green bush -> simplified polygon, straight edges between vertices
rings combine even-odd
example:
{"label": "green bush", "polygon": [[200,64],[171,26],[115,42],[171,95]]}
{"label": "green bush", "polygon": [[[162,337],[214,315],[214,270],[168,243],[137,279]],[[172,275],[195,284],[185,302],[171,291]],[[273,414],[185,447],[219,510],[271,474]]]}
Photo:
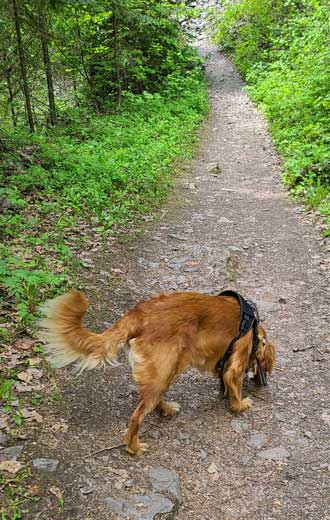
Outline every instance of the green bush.
{"label": "green bush", "polygon": [[234,61],[247,80],[249,91],[253,99],[259,103],[269,119],[275,142],[284,159],[284,180],[297,194],[302,196],[311,206],[318,207],[325,215],[330,214],[330,101],[330,56],[329,13],[326,1],[317,2],[312,0],[283,0],[274,2],[270,0],[243,0],[238,4],[227,6],[221,19],[217,22],[216,41],[233,56]]}

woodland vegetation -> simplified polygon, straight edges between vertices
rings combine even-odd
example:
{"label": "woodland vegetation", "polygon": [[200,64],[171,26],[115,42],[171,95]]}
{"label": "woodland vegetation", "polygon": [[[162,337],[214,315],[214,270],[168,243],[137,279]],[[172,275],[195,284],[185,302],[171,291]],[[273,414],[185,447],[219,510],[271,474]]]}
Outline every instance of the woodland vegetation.
{"label": "woodland vegetation", "polygon": [[238,2],[226,2],[222,14],[216,18],[216,42],[231,56],[248,83],[248,90],[253,99],[261,106],[270,122],[275,143],[284,160],[284,181],[295,193],[324,216],[328,224],[325,235],[330,236],[330,19],[329,1],[325,0],[242,0]]}
{"label": "woodland vegetation", "polygon": [[[88,223],[94,233],[106,233],[118,224],[126,224],[164,197],[175,161],[184,160],[191,154],[195,128],[207,109],[205,85],[197,53],[189,44],[189,38],[181,26],[193,14],[188,2],[129,0],[3,0],[0,9],[0,158],[2,229],[0,272],[3,303],[15,307],[17,326],[23,330],[32,323],[37,304],[64,283],[77,263],[70,246],[75,233],[75,244],[84,238],[79,232],[79,222]],[[6,338],[10,335],[6,326],[1,333]]]}
{"label": "woodland vegetation", "polygon": [[[2,0],[0,7],[0,204],[1,232],[0,263],[0,434],[5,429],[14,443],[22,425],[44,420],[38,410],[45,402],[53,405],[60,399],[35,330],[38,304],[70,285],[79,286],[79,280],[88,266],[82,260],[80,253],[105,239],[109,233],[124,235],[126,227],[131,226],[165,196],[173,171],[178,171],[193,152],[196,128],[207,111],[206,87],[199,57],[189,44],[189,37],[182,26],[193,14],[188,2],[153,0]],[[2,520],[16,520],[23,517],[26,504],[40,500],[29,487],[31,468],[17,460],[0,463],[0,513]],[[63,507],[63,497],[58,495],[59,510]]]}

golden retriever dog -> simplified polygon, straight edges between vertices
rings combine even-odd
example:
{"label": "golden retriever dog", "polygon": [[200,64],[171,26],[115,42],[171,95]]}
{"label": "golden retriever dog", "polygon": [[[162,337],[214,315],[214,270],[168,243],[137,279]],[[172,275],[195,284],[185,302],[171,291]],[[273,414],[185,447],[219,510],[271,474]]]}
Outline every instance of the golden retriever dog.
{"label": "golden retriever dog", "polygon": [[[45,318],[41,321],[50,361],[57,368],[76,362],[81,370],[94,368],[107,363],[116,365],[119,351],[123,349],[127,351],[134,378],[139,388],[140,396],[139,404],[131,417],[125,439],[128,453],[140,455],[146,451],[147,445],[139,441],[139,430],[146,415],[155,409],[165,416],[173,416],[181,409],[176,402],[166,402],[163,396],[173,380],[190,365],[202,372],[208,372],[221,379],[225,393],[229,394],[231,411],[238,413],[250,408],[252,403],[251,398],[242,398],[242,384],[245,373],[252,367],[258,380],[257,367],[263,371],[264,376],[270,375],[275,363],[275,347],[268,340],[265,329],[257,321],[255,339],[252,328],[237,340],[241,318],[239,301],[235,297],[224,295],[215,296],[190,292],[175,292],[161,295],[139,303],[112,326],[100,334],[90,332],[81,323],[88,306],[88,300],[80,291],[73,290],[46,303],[43,308]],[[232,351],[220,374],[217,365],[232,342]]]}

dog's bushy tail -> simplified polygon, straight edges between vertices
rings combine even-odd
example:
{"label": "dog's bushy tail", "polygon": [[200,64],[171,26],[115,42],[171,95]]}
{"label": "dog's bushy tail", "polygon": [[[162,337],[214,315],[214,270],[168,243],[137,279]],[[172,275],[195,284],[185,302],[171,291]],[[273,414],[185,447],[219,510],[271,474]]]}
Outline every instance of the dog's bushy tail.
{"label": "dog's bushy tail", "polygon": [[82,321],[88,306],[88,301],[85,295],[75,289],[71,291],[46,302],[41,310],[45,317],[39,323],[42,330],[42,335],[46,342],[46,350],[50,363],[57,368],[76,362],[80,370],[92,369],[99,365],[112,364],[118,364],[116,359],[121,347],[135,335],[135,325],[134,315],[130,320],[126,315],[111,328],[100,334],[92,333],[83,326]]}

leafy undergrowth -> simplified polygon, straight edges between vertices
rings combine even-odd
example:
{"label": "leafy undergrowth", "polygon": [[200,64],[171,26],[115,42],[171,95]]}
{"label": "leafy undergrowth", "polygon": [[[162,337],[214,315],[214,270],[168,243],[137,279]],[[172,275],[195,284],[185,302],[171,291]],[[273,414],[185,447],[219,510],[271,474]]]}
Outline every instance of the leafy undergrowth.
{"label": "leafy undergrowth", "polygon": [[[35,340],[34,323],[40,302],[62,290],[71,283],[78,268],[84,267],[79,259],[79,253],[98,244],[111,233],[119,233],[154,208],[163,200],[171,183],[171,177],[193,154],[196,130],[207,109],[206,89],[204,79],[198,71],[192,69],[184,78],[174,75],[169,81],[167,90],[159,94],[126,95],[120,109],[114,115],[94,116],[80,110],[67,113],[62,125],[51,131],[29,135],[22,133],[0,136],[2,190],[0,201],[2,216],[2,238],[0,268],[1,297],[0,304],[0,398],[4,405],[0,409],[0,433],[12,444],[20,438],[20,426],[43,423],[43,418],[38,407],[57,398],[47,365],[43,359],[43,346]],[[3,520],[23,518],[24,502],[37,499],[34,494],[27,491],[29,480],[27,467],[19,463],[0,466],[0,500],[4,505],[2,510]]]}
{"label": "leafy undergrowth", "polygon": [[[108,233],[119,225],[124,225],[136,219],[163,199],[170,184],[171,175],[179,163],[190,158],[193,150],[194,131],[206,110],[205,84],[199,73],[192,71],[184,77],[173,77],[166,91],[160,94],[127,95],[120,110],[114,115],[89,117],[75,110],[67,122],[50,133],[41,133],[31,136],[20,134],[0,141],[3,150],[1,163],[2,191],[1,195],[3,240],[1,251],[0,275],[4,294],[2,301],[3,307],[16,306],[17,314],[15,321],[23,329],[29,326],[38,303],[56,291],[68,279],[68,270],[75,262],[70,244],[77,248],[91,229],[96,234]],[[9,329],[4,327],[1,332],[6,338]]]}
{"label": "leafy undergrowth", "polygon": [[330,70],[329,19],[328,2],[324,1],[304,0],[300,1],[284,0],[275,3],[270,0],[244,0],[234,5],[228,4],[216,25],[216,41],[226,51],[233,56],[234,61],[247,80],[249,91],[252,97],[263,109],[271,124],[271,129],[275,143],[284,160],[284,182],[291,188],[294,195],[300,198],[323,215],[327,224],[324,230],[325,237],[330,235]]}

